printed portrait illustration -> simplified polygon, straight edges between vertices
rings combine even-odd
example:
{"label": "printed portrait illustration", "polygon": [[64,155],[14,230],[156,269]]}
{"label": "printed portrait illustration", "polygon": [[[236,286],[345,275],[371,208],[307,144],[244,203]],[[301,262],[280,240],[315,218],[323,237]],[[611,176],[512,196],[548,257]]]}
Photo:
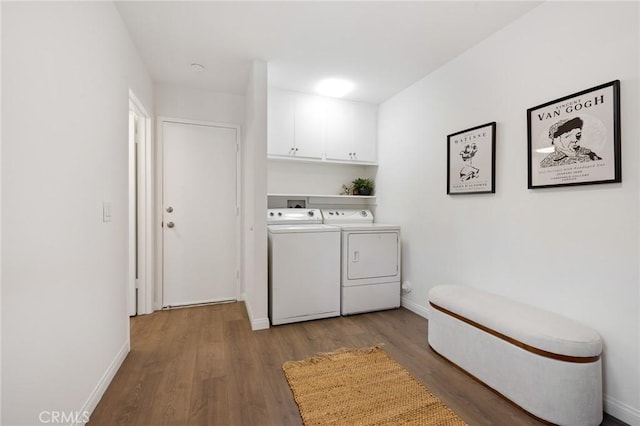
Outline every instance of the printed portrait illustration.
{"label": "printed portrait illustration", "polygon": [[466,145],[460,153],[460,155],[465,164],[460,171],[460,180],[464,182],[469,180],[478,178],[480,170],[473,166],[473,158],[478,150],[476,143],[472,143]]}
{"label": "printed portrait illustration", "polygon": [[553,149],[540,163],[540,167],[549,167],[603,160],[600,156],[589,147],[584,146],[583,132],[584,120],[578,116],[567,119],[563,119],[554,123],[549,127],[548,136]]}

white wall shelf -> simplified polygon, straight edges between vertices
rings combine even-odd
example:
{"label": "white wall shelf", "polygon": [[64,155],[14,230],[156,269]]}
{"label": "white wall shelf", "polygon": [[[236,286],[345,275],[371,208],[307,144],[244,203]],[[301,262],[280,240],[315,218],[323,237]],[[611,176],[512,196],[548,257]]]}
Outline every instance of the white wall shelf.
{"label": "white wall shelf", "polygon": [[289,194],[273,193],[269,193],[268,196],[271,197],[290,197],[288,198],[297,197],[303,197],[326,198],[351,199],[374,199],[377,197],[374,195],[369,196],[359,195],[338,195],[316,194]]}
{"label": "white wall shelf", "polygon": [[268,193],[268,208],[284,208],[289,207],[289,201],[304,201],[304,205],[308,208],[329,208],[333,207],[350,208],[374,208],[376,205],[376,196],[344,195],[318,194],[300,194]]}

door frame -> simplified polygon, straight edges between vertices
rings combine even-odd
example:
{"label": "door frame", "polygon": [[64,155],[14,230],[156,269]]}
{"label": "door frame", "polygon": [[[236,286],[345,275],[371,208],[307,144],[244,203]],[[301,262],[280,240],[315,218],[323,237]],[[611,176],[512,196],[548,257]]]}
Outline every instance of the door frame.
{"label": "door frame", "polygon": [[[131,205],[128,213],[129,229],[138,235],[129,235],[128,243],[131,261],[132,252],[136,251],[136,236],[137,238],[137,248],[138,274],[135,284],[137,291],[137,296],[136,314],[148,314],[153,312],[153,267],[154,263],[153,242],[154,235],[153,226],[153,201],[152,134],[152,119],[143,104],[130,88],[129,93],[129,111],[138,113],[142,122],[140,128],[141,136],[136,147],[137,151],[136,174],[129,177],[130,193],[131,191],[131,186],[136,184],[130,180],[137,179],[137,197],[133,198],[130,194],[130,203],[135,203],[135,208]],[[128,271],[129,277],[134,273],[131,263]],[[129,278],[127,295],[131,297]],[[129,146],[130,152],[133,147]]]}
{"label": "door frame", "polygon": [[163,167],[163,134],[162,130],[164,123],[171,123],[197,125],[234,129],[236,133],[236,186],[235,190],[236,216],[235,234],[237,243],[235,260],[236,280],[236,300],[241,300],[240,287],[241,280],[240,271],[240,263],[242,246],[241,233],[241,131],[241,125],[237,124],[204,121],[162,116],[157,116],[156,149],[156,216],[156,252],[157,268],[156,273],[157,277],[155,289],[154,310],[163,310],[164,266],[163,217],[164,212],[163,187],[164,172]]}

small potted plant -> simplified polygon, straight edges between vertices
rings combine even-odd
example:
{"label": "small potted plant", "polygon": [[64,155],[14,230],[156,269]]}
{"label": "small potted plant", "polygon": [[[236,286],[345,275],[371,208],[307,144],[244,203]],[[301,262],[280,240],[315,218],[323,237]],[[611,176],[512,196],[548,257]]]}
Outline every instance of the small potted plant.
{"label": "small potted plant", "polygon": [[353,194],[356,195],[372,195],[374,187],[374,183],[373,179],[369,178],[357,178],[352,182]]}

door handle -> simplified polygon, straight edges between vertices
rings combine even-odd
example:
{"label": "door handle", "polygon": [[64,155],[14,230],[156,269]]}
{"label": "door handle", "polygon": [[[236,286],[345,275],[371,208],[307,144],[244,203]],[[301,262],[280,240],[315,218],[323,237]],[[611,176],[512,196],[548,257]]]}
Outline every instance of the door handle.
{"label": "door handle", "polygon": [[173,228],[175,226],[173,222],[168,222],[167,225],[168,228]]}

